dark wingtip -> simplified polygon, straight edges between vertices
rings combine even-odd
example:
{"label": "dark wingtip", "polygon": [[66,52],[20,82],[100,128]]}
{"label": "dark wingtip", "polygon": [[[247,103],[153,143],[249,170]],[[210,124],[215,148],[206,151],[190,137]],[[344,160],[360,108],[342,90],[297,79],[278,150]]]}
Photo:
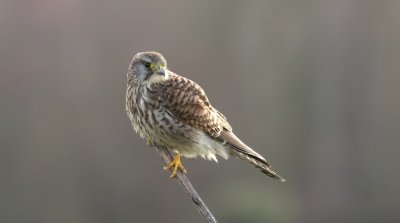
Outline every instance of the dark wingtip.
{"label": "dark wingtip", "polygon": [[281,182],[285,182],[287,180],[283,178],[271,170],[270,169],[268,170],[262,170],[263,173],[272,178]]}
{"label": "dark wingtip", "polygon": [[272,178],[281,182],[285,182],[287,180],[283,178],[278,175],[276,175],[272,177]]}
{"label": "dark wingtip", "polygon": [[275,176],[273,178],[281,182],[285,182],[287,180],[283,178],[282,177],[275,173]]}

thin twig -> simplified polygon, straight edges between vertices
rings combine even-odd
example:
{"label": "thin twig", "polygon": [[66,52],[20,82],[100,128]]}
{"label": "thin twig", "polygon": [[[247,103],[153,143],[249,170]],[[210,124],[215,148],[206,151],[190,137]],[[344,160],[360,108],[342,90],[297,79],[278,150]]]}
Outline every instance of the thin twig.
{"label": "thin twig", "polygon": [[[203,201],[185,174],[180,171],[178,171],[176,177],[177,179],[186,191],[186,193],[190,196],[193,203],[199,212],[205,220],[208,223],[219,223]],[[170,163],[173,157],[171,153],[167,148],[161,147],[157,147],[157,149],[160,155],[165,163],[168,164]]]}

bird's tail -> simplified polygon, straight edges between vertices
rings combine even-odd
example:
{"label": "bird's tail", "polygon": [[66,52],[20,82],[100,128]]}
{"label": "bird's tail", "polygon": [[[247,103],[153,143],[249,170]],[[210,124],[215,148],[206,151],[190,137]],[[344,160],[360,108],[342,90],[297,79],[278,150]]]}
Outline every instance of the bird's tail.
{"label": "bird's tail", "polygon": [[243,153],[237,150],[233,150],[233,153],[238,157],[243,160],[245,160],[249,162],[255,166],[256,168],[260,169],[263,173],[272,178],[282,182],[283,182],[287,181],[272,170],[270,165],[264,160],[263,160],[258,157]]}
{"label": "bird's tail", "polygon": [[287,181],[281,177],[273,171],[272,171],[271,167],[263,157],[259,154],[246,145],[234,134],[230,131],[222,131],[218,137],[217,139],[221,141],[224,145],[228,145],[231,149],[231,154],[243,160],[246,160],[252,164],[257,168],[259,168],[262,172],[270,177],[271,177],[282,182]]}

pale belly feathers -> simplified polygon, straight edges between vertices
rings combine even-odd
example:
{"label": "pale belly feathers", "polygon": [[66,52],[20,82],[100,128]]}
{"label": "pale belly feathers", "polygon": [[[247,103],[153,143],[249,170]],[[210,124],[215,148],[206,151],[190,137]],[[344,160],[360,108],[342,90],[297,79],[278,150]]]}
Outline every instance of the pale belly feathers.
{"label": "pale belly feathers", "polygon": [[[229,157],[228,150],[223,144],[211,138],[210,136],[199,129],[194,128],[175,119],[169,112],[162,108],[150,109],[145,110],[148,114],[142,114],[138,111],[133,112],[131,109],[142,109],[146,106],[144,100],[140,100],[139,106],[142,108],[127,108],[128,115],[132,122],[135,131],[150,144],[154,144],[156,146],[163,146],[188,158],[193,158],[200,156],[205,159],[217,161],[216,154],[226,159]],[[147,117],[145,118],[140,116],[142,115]]]}

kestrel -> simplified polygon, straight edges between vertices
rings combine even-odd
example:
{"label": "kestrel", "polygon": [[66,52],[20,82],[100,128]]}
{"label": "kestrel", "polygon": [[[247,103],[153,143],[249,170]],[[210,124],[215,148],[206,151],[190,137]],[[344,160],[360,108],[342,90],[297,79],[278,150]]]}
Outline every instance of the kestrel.
{"label": "kestrel", "polygon": [[163,169],[172,169],[171,178],[175,176],[178,169],[186,173],[180,159],[181,155],[188,158],[200,156],[205,159],[217,161],[217,154],[225,159],[232,156],[248,161],[267,175],[282,182],[286,181],[273,171],[271,167],[263,157],[245,144],[233,133],[232,129],[225,116],[211,105],[203,89],[196,83],[167,69],[167,62],[161,54],[156,52],[140,52],[134,56],[128,69],[127,76],[126,110],[134,129],[149,145],[166,147],[176,154],[172,162]]}

